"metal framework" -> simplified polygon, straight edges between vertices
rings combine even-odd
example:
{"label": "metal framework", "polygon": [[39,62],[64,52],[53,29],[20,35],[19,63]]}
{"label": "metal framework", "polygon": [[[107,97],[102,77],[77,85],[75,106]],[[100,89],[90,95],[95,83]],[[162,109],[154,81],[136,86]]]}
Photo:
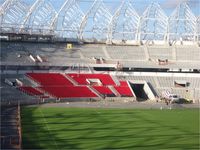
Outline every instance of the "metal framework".
{"label": "metal framework", "polygon": [[20,31],[24,33],[37,34],[51,34],[50,27],[52,21],[54,17],[57,13],[55,9],[53,7],[51,3],[50,3],[46,0],[36,0],[36,2],[32,5],[28,11],[28,12],[24,18],[24,19],[21,25],[20,30]]}
{"label": "metal framework", "polygon": [[23,19],[26,14],[27,14],[28,10],[28,5],[21,0],[8,0],[4,2],[1,8],[1,32],[14,32],[18,33],[21,25],[21,22],[23,22]]}
{"label": "metal framework", "polygon": [[132,6],[129,0],[123,0],[120,6],[117,10],[113,16],[109,25],[108,41],[110,42],[113,40],[121,40],[125,41],[130,40],[137,40],[138,29],[139,25],[139,16]]}
{"label": "metal framework", "polygon": [[197,26],[196,24],[197,29],[196,34],[197,32],[197,41],[200,42],[200,16],[198,16],[197,21]]}
{"label": "metal framework", "polygon": [[168,18],[165,14],[165,13],[162,9],[158,3],[151,3],[146,9],[143,14],[141,18],[140,29],[140,39],[143,40],[166,40],[167,36],[167,32],[168,22],[167,23]]}
{"label": "metal framework", "polygon": [[196,24],[196,18],[190,9],[186,2],[179,4],[169,18],[169,38],[170,41],[176,41],[180,40],[180,41],[184,40],[189,41],[193,41],[195,40]]}
{"label": "metal framework", "polygon": [[35,0],[33,4],[27,4],[26,0],[5,0],[0,7],[0,34],[12,33],[15,34],[25,34],[30,35],[34,34],[41,35],[51,35],[58,38],[64,38],[85,41],[104,41],[111,42],[115,40],[118,41],[146,41],[150,40],[170,42],[173,41],[199,41],[200,37],[200,16],[196,17],[194,15],[186,2],[180,3],[168,18],[162,9],[159,4],[154,2],[149,5],[140,17],[131,4],[129,0],[124,0],[112,15],[102,0],[94,0],[94,2],[88,11],[84,14],[79,5],[78,0],[65,0],[64,3],[59,10],[55,10],[52,4],[47,0]]}
{"label": "metal framework", "polygon": [[80,30],[80,26],[82,19],[83,21],[84,14],[80,8],[76,0],[66,0],[65,2],[60,9],[57,14],[53,19],[52,23],[51,24],[51,28],[54,32],[55,30],[55,35],[59,37],[73,39],[77,39],[79,36]]}
{"label": "metal framework", "polygon": [[110,22],[112,16],[108,9],[105,5],[102,0],[95,0],[92,6],[86,14],[83,19],[81,23],[80,30],[80,39],[87,39],[102,40],[106,41],[106,39],[108,31],[108,26]]}

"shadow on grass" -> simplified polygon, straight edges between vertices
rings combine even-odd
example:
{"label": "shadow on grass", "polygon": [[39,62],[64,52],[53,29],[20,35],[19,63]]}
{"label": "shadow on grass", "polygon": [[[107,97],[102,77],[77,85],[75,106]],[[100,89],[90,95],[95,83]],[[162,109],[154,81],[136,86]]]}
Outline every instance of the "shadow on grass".
{"label": "shadow on grass", "polygon": [[43,108],[38,108],[22,108],[23,148],[26,149],[133,149],[131,148],[140,149],[166,149],[170,148],[185,149],[193,149],[198,148],[198,143],[190,142],[195,138],[199,139],[198,133],[193,133],[185,129],[175,125],[153,119],[147,115],[142,114],[138,111],[130,110],[114,110],[110,111],[106,110],[87,109],[87,112],[83,109],[73,109],[65,108],[59,113],[55,110],[48,111]]}
{"label": "shadow on grass", "polygon": [[[57,141],[60,141],[60,139],[56,137],[56,134],[52,134],[55,132],[51,132],[51,129],[49,129],[48,124],[49,123],[44,121],[46,120],[42,120],[40,123],[36,123],[34,122],[38,119],[46,119],[46,117],[41,114],[38,114],[42,116],[43,117],[39,117],[35,116],[35,113],[38,113],[40,108],[34,107],[30,108],[22,108],[22,114],[21,112],[22,120],[22,139],[23,145],[22,143],[23,149],[62,149],[62,148],[58,146]],[[74,144],[68,143],[66,139],[63,145],[67,146],[68,149],[80,149]],[[47,117],[49,118],[53,118],[53,116],[51,117]]]}

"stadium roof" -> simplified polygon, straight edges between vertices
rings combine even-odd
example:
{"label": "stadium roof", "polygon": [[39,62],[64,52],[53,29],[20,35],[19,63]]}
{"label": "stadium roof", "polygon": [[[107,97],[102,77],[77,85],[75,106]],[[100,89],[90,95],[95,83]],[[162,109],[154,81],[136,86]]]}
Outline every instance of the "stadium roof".
{"label": "stadium roof", "polygon": [[63,38],[85,40],[102,41],[125,40],[123,41],[132,40],[140,41],[143,40],[151,40],[172,41],[177,40],[198,41],[200,36],[199,27],[199,13],[198,9],[200,4],[199,0],[192,0],[188,1],[184,0],[161,0],[153,2],[146,0],[141,1],[137,0],[133,1],[129,0],[114,0],[62,0],[58,1],[52,0],[7,0],[1,2],[0,15],[1,33],[10,33],[33,34],[51,35]]}

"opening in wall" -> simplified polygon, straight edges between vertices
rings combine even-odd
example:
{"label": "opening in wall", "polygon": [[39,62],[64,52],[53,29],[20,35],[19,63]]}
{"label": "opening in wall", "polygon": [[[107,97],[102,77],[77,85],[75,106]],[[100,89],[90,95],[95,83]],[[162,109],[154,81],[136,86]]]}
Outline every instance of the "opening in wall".
{"label": "opening in wall", "polygon": [[189,87],[190,83],[186,81],[179,80],[175,80],[177,81],[174,81],[174,86],[177,87]]}

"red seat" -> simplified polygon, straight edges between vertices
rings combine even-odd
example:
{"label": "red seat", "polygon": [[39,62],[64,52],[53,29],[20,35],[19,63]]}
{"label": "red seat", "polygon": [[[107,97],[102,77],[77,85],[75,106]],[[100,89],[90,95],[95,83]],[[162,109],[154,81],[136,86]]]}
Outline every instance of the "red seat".
{"label": "red seat", "polygon": [[93,86],[94,90],[95,89],[100,93],[106,95],[110,95],[114,96],[114,94],[108,87],[102,86]]}
{"label": "red seat", "polygon": [[35,88],[31,87],[28,87],[22,86],[20,87],[19,88],[19,89],[28,94],[34,96],[39,96],[44,95],[44,94]]}
{"label": "red seat", "polygon": [[69,76],[75,80],[78,84],[83,85],[89,85],[89,82],[88,84],[87,79],[99,79],[103,85],[116,85],[112,78],[109,74],[68,74]]}
{"label": "red seat", "polygon": [[39,88],[47,92],[54,97],[59,98],[80,98],[89,97],[87,98],[92,97],[97,97],[97,95],[92,92],[88,87],[84,86],[76,86],[60,87],[54,87],[50,86],[52,87],[45,86],[47,87],[41,87]]}
{"label": "red seat", "polygon": [[70,81],[61,74],[57,73],[29,73],[26,75],[43,86],[60,86],[60,85],[64,86],[73,85]]}
{"label": "red seat", "polygon": [[118,92],[121,96],[125,96],[132,97],[133,95],[133,94],[129,86],[128,85],[127,81],[120,81],[120,85],[118,86],[114,86],[114,87]]}

